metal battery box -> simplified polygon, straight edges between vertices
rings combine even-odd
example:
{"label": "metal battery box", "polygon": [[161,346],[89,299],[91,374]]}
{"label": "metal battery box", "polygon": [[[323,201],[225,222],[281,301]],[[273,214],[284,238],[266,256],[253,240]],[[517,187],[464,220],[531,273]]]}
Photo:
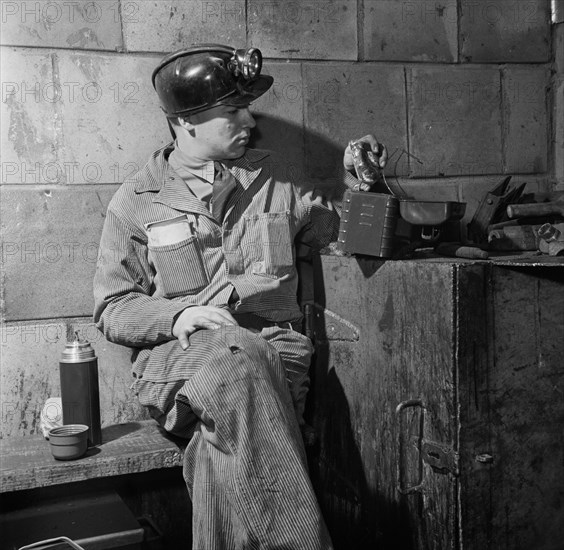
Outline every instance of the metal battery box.
{"label": "metal battery box", "polygon": [[392,257],[394,236],[399,212],[399,200],[391,195],[358,191],[347,189],[344,194],[340,226],[337,247],[339,251],[352,254],[363,254],[387,258]]}

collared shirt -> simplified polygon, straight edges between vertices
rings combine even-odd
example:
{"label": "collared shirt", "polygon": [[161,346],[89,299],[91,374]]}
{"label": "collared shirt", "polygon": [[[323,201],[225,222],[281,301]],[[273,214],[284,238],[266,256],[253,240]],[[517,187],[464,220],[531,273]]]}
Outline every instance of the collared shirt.
{"label": "collared shirt", "polygon": [[123,183],[109,205],[100,245],[100,255],[94,281],[95,321],[108,340],[124,345],[142,347],[173,339],[172,328],[174,316],[190,305],[207,305],[226,306],[234,287],[239,298],[234,311],[243,313],[250,312],[272,321],[296,321],[302,318],[296,297],[298,280],[295,264],[295,239],[312,247],[322,247],[337,239],[339,218],[332,205],[312,192],[304,193],[294,181],[285,161],[268,151],[248,149],[244,157],[225,163],[239,184],[228,202],[223,223],[219,225],[204,203],[194,195],[166,160],[172,151],[172,143],[154,153],[145,167],[130,180]]}

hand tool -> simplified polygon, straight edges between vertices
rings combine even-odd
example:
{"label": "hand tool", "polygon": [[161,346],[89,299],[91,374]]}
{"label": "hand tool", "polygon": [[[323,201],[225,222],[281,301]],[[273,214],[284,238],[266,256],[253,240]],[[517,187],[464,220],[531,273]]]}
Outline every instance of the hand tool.
{"label": "hand tool", "polygon": [[488,259],[489,255],[487,251],[483,250],[478,247],[472,246],[465,246],[459,243],[439,243],[434,249],[437,254],[451,257],[455,257],[471,259]]}
{"label": "hand tool", "polygon": [[488,237],[488,248],[492,250],[502,250],[507,251],[516,250],[520,251],[537,250],[539,245],[539,238],[538,233],[539,225],[515,225],[502,227],[489,232]]}
{"label": "hand tool", "polygon": [[511,176],[507,176],[504,180],[485,195],[482,200],[471,221],[467,227],[469,239],[478,244],[487,242],[488,236],[488,226],[505,221],[507,218],[505,210],[507,205],[518,200],[521,196],[526,184],[523,184],[508,192],[508,187],[511,180]]}
{"label": "hand tool", "polygon": [[521,217],[536,216],[544,216],[557,215],[564,216],[564,198],[551,202],[532,203],[522,204],[509,204],[507,207],[507,214],[510,219]]}

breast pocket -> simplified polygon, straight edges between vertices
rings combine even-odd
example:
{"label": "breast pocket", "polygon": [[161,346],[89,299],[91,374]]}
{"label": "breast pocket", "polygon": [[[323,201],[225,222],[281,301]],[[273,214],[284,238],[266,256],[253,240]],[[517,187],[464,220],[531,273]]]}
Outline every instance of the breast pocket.
{"label": "breast pocket", "polygon": [[243,252],[246,257],[246,262],[253,274],[267,277],[278,278],[294,272],[293,241],[290,223],[290,211],[283,212],[272,212],[245,217],[245,229],[242,241]]}
{"label": "breast pocket", "polygon": [[189,294],[194,294],[200,291],[210,283],[205,267],[202,253],[197,237],[193,236],[189,238],[173,244],[162,246],[149,246],[156,272],[157,286],[164,297],[172,297]]}

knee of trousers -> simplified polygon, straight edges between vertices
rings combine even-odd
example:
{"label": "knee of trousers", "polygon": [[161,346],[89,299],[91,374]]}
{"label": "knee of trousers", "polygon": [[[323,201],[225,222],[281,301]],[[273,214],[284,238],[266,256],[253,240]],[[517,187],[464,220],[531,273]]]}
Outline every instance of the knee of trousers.
{"label": "knee of trousers", "polygon": [[263,383],[286,388],[286,379],[284,365],[278,352],[259,334],[237,326],[238,327],[224,327],[216,330],[206,331],[199,337],[206,340],[210,354],[202,361],[201,367],[195,377],[194,382],[198,379],[205,379],[208,383],[223,385],[230,382],[253,384],[259,380]]}

